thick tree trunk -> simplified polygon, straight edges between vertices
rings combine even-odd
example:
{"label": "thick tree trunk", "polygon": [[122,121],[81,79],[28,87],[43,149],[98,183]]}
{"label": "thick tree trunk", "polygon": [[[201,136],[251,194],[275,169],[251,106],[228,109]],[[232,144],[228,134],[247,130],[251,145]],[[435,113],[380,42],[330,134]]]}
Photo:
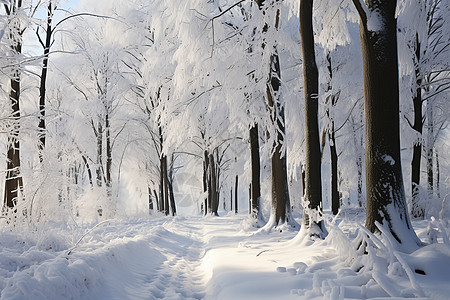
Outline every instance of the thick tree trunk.
{"label": "thick tree trunk", "polygon": [[260,210],[259,204],[261,195],[260,184],[260,162],[259,141],[258,124],[254,124],[250,130],[250,141],[251,163],[251,190],[250,197],[251,205],[250,209],[254,218],[257,218]]}
{"label": "thick tree trunk", "polygon": [[[363,57],[364,77],[365,106],[366,142],[366,184],[367,202],[366,227],[372,232],[379,231],[375,223],[386,224],[394,238],[401,244],[411,245],[420,243],[411,225],[407,209],[401,169],[399,125],[399,98],[398,75],[397,40],[397,23],[395,17],[396,1],[388,0],[370,0],[366,1],[370,13],[368,17],[362,7],[364,2],[353,0],[361,16],[360,31]],[[374,24],[378,25],[374,28],[370,28]],[[368,18],[376,18],[369,21]]]}
{"label": "thick tree trunk", "polygon": [[322,207],[321,163],[321,154],[319,138],[318,117],[318,71],[316,63],[314,46],[313,25],[312,19],[313,15],[313,0],[300,0],[300,32],[302,44],[305,104],[305,150],[306,154],[305,161],[305,202],[308,207],[304,210],[303,223],[308,229],[314,225],[318,226],[319,230],[323,231],[323,223],[320,219]]}

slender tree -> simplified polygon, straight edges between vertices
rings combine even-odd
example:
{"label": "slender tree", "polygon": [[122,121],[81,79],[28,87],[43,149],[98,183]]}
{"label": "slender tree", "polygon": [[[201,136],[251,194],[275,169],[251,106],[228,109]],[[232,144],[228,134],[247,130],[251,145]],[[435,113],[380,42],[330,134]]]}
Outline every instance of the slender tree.
{"label": "slender tree", "polygon": [[365,2],[358,0],[353,0],[360,17],[360,33],[363,59],[365,104],[366,142],[366,182],[367,204],[366,227],[372,232],[378,232],[377,223],[387,226],[392,235],[399,244],[406,246],[421,244],[411,225],[407,209],[403,184],[400,154],[399,115],[399,95],[397,45],[397,21],[395,16],[396,6],[396,1],[388,0],[369,0]]}
{"label": "slender tree", "polygon": [[305,163],[305,194],[304,198],[308,209],[304,209],[303,224],[307,228],[313,229],[310,233],[322,237],[324,228],[323,223],[320,219],[322,207],[321,163],[321,154],[319,138],[318,117],[318,70],[316,62],[314,46],[313,21],[313,0],[300,0],[300,32],[302,45],[304,84],[305,104],[305,150],[306,154]]}

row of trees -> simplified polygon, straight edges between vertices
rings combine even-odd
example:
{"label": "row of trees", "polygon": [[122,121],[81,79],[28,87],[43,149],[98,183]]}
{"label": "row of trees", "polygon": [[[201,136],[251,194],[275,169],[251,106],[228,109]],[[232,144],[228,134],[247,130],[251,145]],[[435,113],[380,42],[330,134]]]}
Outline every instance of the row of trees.
{"label": "row of trees", "polygon": [[[428,190],[435,189],[434,173],[438,176],[436,144],[446,125],[446,105],[449,93],[447,4],[439,0],[395,3],[381,0],[344,2],[322,1],[319,6],[311,0],[291,1],[191,1],[176,5],[170,1],[131,1],[129,6],[116,6],[114,2],[92,5],[89,12],[62,13],[56,0],[34,2],[16,0],[3,4],[1,50],[5,55],[1,60],[3,91],[9,100],[2,120],[6,140],[6,171],[4,207],[28,215],[30,219],[51,218],[55,207],[63,208],[60,216],[83,215],[85,208],[105,217],[117,216],[125,189],[144,199],[146,208],[176,215],[176,194],[197,186],[203,212],[218,215],[221,203],[237,208],[238,189],[249,185],[249,209],[259,226],[263,225],[264,195],[270,195],[270,227],[293,221],[291,209],[300,195],[296,194],[291,201],[289,191],[297,179],[303,182],[303,224],[312,235],[323,236],[325,232],[322,221],[323,195],[331,194],[331,209],[336,215],[345,197],[356,194],[359,206],[364,205],[363,178],[366,170],[367,227],[375,232],[377,222],[387,221],[391,231],[400,243],[418,241],[416,236],[401,237],[402,227],[411,232],[402,175],[400,133],[413,150],[411,174],[413,216],[424,217],[426,201],[432,198],[420,193],[421,149],[426,146]],[[323,190],[325,156],[329,152],[331,190]],[[42,45],[43,55],[35,55],[33,50],[23,53],[23,43]],[[359,18],[362,47],[354,39]],[[362,100],[361,64],[364,68],[364,106]],[[423,142],[422,129],[427,128],[427,143]],[[407,22],[416,13],[420,22]],[[305,101],[300,102],[302,89]]]}

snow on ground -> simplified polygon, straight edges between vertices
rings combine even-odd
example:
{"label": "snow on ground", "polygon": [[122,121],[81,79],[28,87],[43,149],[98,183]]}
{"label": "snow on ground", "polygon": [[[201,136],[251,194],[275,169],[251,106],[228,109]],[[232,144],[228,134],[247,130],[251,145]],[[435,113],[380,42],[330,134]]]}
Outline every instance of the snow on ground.
{"label": "snow on ground", "polygon": [[[417,221],[413,223],[422,241],[434,242],[410,254],[396,252],[389,244],[388,239],[379,240],[375,237],[369,239],[361,226],[363,214],[356,214],[352,211],[344,211],[336,220],[327,222],[328,235],[326,239],[313,241],[309,238],[302,238],[296,230],[285,226],[269,232],[248,227],[248,215],[229,215],[222,217],[162,217],[143,220],[127,221],[113,220],[105,222],[95,227],[73,227],[50,224],[38,229],[30,230],[4,227],[0,234],[0,299],[220,299],[404,299],[409,298],[432,299],[449,299],[450,291],[450,247],[448,243],[449,226],[445,223],[434,221]],[[358,247],[364,241],[368,247]]]}

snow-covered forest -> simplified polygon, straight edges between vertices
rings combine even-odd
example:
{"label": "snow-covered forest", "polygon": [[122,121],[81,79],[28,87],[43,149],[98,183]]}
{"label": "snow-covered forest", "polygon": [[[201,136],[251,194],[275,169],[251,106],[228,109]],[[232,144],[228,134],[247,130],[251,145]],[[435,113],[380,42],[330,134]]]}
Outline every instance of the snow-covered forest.
{"label": "snow-covered forest", "polygon": [[0,194],[3,198],[0,222],[0,299],[375,299],[396,298],[447,299],[450,289],[450,198],[450,129],[450,4],[448,0],[184,0],[97,0],[0,0],[0,163]]}

